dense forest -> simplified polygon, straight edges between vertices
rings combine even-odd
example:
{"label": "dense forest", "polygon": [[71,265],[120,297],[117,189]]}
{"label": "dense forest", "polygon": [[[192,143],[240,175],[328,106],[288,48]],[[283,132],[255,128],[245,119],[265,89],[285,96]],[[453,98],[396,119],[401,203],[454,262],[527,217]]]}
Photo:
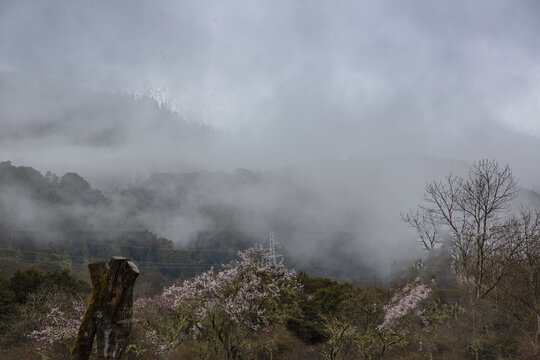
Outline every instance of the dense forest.
{"label": "dense forest", "polygon": [[[240,230],[233,209],[207,206],[203,210],[214,218],[213,227],[200,230],[189,242],[180,247],[146,229],[141,214],[151,211],[180,211],[179,203],[194,193],[189,186],[203,181],[248,184],[260,175],[243,170],[232,175],[218,174],[154,175],[147,182],[108,198],[77,174],[69,173],[61,177],[5,162],[0,164],[0,269],[1,314],[0,343],[3,358],[36,358],[67,359],[91,290],[86,268],[89,263],[118,254],[130,257],[142,271],[135,287],[134,324],[125,357],[136,359],[170,358],[175,359],[315,359],[531,359],[539,357],[540,315],[540,220],[537,210],[528,206],[537,202],[536,193],[520,189],[510,169],[494,161],[482,160],[475,163],[464,176],[452,175],[428,183],[419,209],[402,212],[402,221],[415,231],[426,254],[382,279],[361,273],[344,281],[328,267],[327,276],[319,277],[321,269],[293,263],[286,255],[286,262],[270,265],[268,244]],[[175,183],[176,198],[166,197],[160,189]],[[523,196],[529,199],[528,205],[522,203]],[[356,268],[366,268],[365,264],[357,263]],[[119,212],[115,202],[123,203]]]}

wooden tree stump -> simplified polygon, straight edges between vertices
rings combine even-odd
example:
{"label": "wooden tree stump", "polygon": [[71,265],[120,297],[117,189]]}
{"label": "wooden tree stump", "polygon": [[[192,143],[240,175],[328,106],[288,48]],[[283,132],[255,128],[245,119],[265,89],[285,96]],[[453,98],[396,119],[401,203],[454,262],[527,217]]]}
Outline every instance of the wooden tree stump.
{"label": "wooden tree stump", "polygon": [[137,266],[129,259],[122,257],[112,257],[107,268],[104,262],[100,262],[89,264],[89,268],[93,289],[89,303],[80,325],[76,341],[71,353],[71,359],[84,360],[88,359],[91,353],[94,336],[97,340],[97,358],[101,360],[119,359],[125,350],[132,322],[133,288],[135,281],[139,274]]}

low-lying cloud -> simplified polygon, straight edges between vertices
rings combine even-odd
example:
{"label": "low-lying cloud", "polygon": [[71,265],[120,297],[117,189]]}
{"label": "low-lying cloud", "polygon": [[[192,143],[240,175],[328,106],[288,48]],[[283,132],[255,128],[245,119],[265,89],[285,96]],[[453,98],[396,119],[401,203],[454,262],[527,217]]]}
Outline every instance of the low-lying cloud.
{"label": "low-lying cloud", "polygon": [[[182,244],[202,230],[213,227],[212,214],[204,213],[208,204],[230,213],[239,229],[258,238],[270,230],[280,231],[291,253],[310,259],[339,243],[347,251],[379,264],[407,251],[414,237],[399,221],[399,213],[419,202],[425,182],[483,157],[509,163],[522,186],[540,191],[540,168],[534,166],[540,153],[540,128],[538,124],[540,84],[538,20],[539,5],[533,1],[513,3],[486,1],[420,2],[384,1],[369,2],[329,1],[220,2],[147,1],[75,2],[55,1],[0,2],[0,159],[61,174],[75,170],[113,199],[116,214],[125,214],[137,200],[148,203],[135,214],[137,222]],[[187,173],[206,170],[211,172],[195,178],[202,184],[191,184],[184,200],[176,189],[154,187],[152,173]],[[17,203],[28,224],[39,223],[38,208],[23,202]],[[126,189],[142,188],[155,198],[134,199]],[[183,200],[167,211],[163,205],[173,196]],[[256,174],[257,180],[238,181],[239,174]],[[239,167],[255,173],[233,173]],[[185,174],[172,182],[187,181]]]}

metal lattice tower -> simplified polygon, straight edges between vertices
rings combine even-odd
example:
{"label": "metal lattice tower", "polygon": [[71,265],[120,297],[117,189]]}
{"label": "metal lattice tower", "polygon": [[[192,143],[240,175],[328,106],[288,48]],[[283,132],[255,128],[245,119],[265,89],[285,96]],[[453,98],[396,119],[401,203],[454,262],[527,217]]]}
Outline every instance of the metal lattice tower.
{"label": "metal lattice tower", "polygon": [[276,248],[282,245],[277,241],[275,237],[275,233],[273,231],[269,233],[270,254],[269,259],[270,266],[271,265],[276,266],[278,263],[278,257],[280,260],[279,264],[283,262],[284,256],[278,253],[277,254]]}

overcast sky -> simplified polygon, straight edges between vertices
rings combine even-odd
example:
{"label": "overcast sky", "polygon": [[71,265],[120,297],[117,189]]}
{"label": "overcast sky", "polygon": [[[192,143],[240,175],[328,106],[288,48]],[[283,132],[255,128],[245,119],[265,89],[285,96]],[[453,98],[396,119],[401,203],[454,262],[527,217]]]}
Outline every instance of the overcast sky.
{"label": "overcast sky", "polygon": [[[99,91],[146,93],[157,96],[190,121],[202,122],[240,136],[231,141],[231,156],[240,159],[247,151],[257,154],[258,159],[278,157],[282,163],[322,158],[347,158],[400,153],[430,155],[470,160],[487,157],[510,161],[517,169],[530,167],[540,134],[540,5],[538,1],[437,1],[429,0],[407,1],[278,1],[0,1],[0,74],[15,74],[37,79],[45,78]],[[254,162],[240,161],[230,166],[250,165]],[[530,184],[540,179],[535,172]],[[4,117],[0,122],[8,123],[14,120]]]}
{"label": "overcast sky", "polygon": [[[271,214],[279,214],[292,229],[283,241],[303,255],[307,245],[316,252],[335,246],[325,235],[313,236],[335,228],[349,234],[351,243],[341,249],[387,270],[392,258],[418,253],[413,232],[400,222],[399,213],[419,204],[425,182],[446,173],[465,170],[470,163],[483,157],[509,163],[521,186],[540,190],[540,2],[512,0],[428,0],[406,1],[272,0],[267,1],[93,0],[0,0],[0,159],[58,174],[76,171],[100,189],[112,179],[143,180],[152,173],[244,168],[267,171],[258,186],[220,187],[220,180],[201,190],[201,194],[244,212],[244,231],[261,234],[275,228]],[[207,224],[198,199],[183,205],[194,211],[165,216],[158,212],[148,215],[148,228],[183,244],[189,240],[184,233],[202,231]],[[160,109],[143,95],[150,95],[177,114]],[[280,171],[275,179],[268,173]]]}

